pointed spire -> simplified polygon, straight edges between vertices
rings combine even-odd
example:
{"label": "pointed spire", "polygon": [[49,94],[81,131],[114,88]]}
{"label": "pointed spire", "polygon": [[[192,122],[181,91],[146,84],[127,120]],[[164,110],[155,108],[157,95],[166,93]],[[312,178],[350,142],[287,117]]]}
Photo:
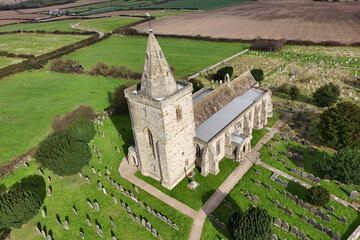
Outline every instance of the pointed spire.
{"label": "pointed spire", "polygon": [[164,98],[172,94],[177,91],[177,85],[174,77],[163,53],[161,48],[158,43],[153,33],[150,31],[149,35],[143,71],[141,83],[141,93],[151,98]]}

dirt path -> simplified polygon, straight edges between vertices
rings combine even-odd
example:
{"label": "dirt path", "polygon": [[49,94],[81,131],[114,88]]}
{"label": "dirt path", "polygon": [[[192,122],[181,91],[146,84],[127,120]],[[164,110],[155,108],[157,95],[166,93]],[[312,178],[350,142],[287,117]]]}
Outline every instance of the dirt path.
{"label": "dirt path", "polygon": [[105,34],[105,33],[98,30],[83,28],[85,27],[81,27],[78,25],[84,22],[91,21],[94,19],[90,19],[92,20],[87,20],[79,22],[72,24],[70,24],[70,26],[71,28],[83,31],[91,32],[95,32],[99,34],[99,38],[102,38]]}

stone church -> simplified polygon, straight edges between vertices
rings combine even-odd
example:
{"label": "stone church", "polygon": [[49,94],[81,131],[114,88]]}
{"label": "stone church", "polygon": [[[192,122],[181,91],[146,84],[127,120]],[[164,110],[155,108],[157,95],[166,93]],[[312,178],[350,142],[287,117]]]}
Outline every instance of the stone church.
{"label": "stone church", "polygon": [[258,129],[263,128],[267,122],[267,118],[272,116],[272,104],[270,91],[259,87],[250,72],[245,72],[232,81],[226,82],[215,89],[205,88],[193,94],[192,84],[185,81],[176,81],[163,53],[153,33],[150,32],[148,40],[141,82],[140,86],[134,86],[125,90],[125,97],[127,98],[131,120],[135,145],[129,148],[128,159],[129,163],[137,167],[142,174],[153,178],[161,182],[163,186],[169,189],[173,188],[196,167],[200,169],[201,175],[205,176],[210,173],[215,175],[220,171],[219,163],[225,156],[241,163],[247,153],[251,151],[250,143],[253,128]]}

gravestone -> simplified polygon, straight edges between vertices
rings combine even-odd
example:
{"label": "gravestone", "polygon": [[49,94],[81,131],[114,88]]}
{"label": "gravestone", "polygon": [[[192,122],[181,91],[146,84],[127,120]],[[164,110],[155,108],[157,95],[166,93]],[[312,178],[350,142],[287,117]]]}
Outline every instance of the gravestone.
{"label": "gravestone", "polygon": [[98,190],[101,191],[102,189],[102,185],[100,181],[98,181],[97,184]]}
{"label": "gravestone", "polygon": [[281,155],[284,155],[285,157],[286,153],[285,151],[281,151]]}
{"label": "gravestone", "polygon": [[151,231],[154,236],[157,237],[157,232],[153,227]]}
{"label": "gravestone", "polygon": [[96,171],[94,167],[92,165],[92,170],[93,174],[96,174]]}
{"label": "gravestone", "polygon": [[328,182],[329,180],[330,182],[330,176],[331,175],[327,174],[324,176],[324,180]]}
{"label": "gravestone", "polygon": [[323,216],[323,211],[322,213],[321,209],[318,209],[315,214],[317,217],[321,219]]}
{"label": "gravestone", "polygon": [[309,211],[310,207],[310,205],[306,202],[303,204],[303,208],[307,211]]}
{"label": "gravestone", "polygon": [[44,239],[46,239],[46,234],[44,230],[42,230],[41,234]]}
{"label": "gravestone", "polygon": [[332,240],[341,240],[341,235],[338,233],[336,231],[333,235]]}
{"label": "gravestone", "polygon": [[275,172],[271,175],[270,180],[274,181],[278,178],[279,174]]}
{"label": "gravestone", "polygon": [[276,153],[272,153],[272,158],[277,159],[277,154]]}
{"label": "gravestone", "polygon": [[293,214],[292,210],[287,208],[286,211],[287,214],[292,217],[293,215]]}
{"label": "gravestone", "polygon": [[109,175],[111,175],[110,171],[107,167],[106,169],[106,173]]}
{"label": "gravestone", "polygon": [[145,228],[146,220],[143,218],[141,221],[142,226],[144,226]]}
{"label": "gravestone", "polygon": [[332,234],[332,230],[329,228],[325,228],[325,230],[324,230],[326,234],[330,236],[330,238]]}
{"label": "gravestone", "polygon": [[288,186],[288,182],[286,180],[282,180],[281,183],[283,186],[287,187]]}
{"label": "gravestone", "polygon": [[89,178],[88,177],[87,175],[85,178],[88,184],[91,184],[91,182]]}
{"label": "gravestone", "polygon": [[330,223],[331,221],[331,217],[329,215],[325,214],[324,216],[323,214],[323,220],[326,222]]}
{"label": "gravestone", "polygon": [[84,239],[84,235],[83,232],[79,231],[81,232],[79,233],[81,238]]}
{"label": "gravestone", "polygon": [[75,207],[73,207],[73,211],[75,215],[78,215],[78,213]]}
{"label": "gravestone", "polygon": [[144,204],[140,201],[138,201],[138,203],[140,207],[144,207]]}
{"label": "gravestone", "polygon": [[129,213],[131,213],[131,209],[130,206],[127,206],[126,211]]}
{"label": "gravestone", "polygon": [[110,221],[113,227],[116,228],[116,225],[112,219],[110,219]]}
{"label": "gravestone", "polygon": [[281,193],[283,196],[286,196],[286,191],[283,190]]}
{"label": "gravestone", "polygon": [[60,221],[56,218],[57,219],[55,219],[57,223],[61,228],[62,225]]}
{"label": "gravestone", "polygon": [[42,217],[45,218],[46,218],[46,213],[44,209],[42,209]]}
{"label": "gravestone", "polygon": [[284,164],[285,163],[284,159],[281,159],[279,160],[281,164]]}
{"label": "gravestone", "polygon": [[107,195],[106,189],[103,187],[102,189],[104,194]]}
{"label": "gravestone", "polygon": [[317,177],[313,180],[315,184],[320,184],[320,179],[321,178]]}
{"label": "gravestone", "polygon": [[359,196],[359,192],[355,190],[353,191],[352,191],[350,195],[350,199],[357,200],[358,196]]}
{"label": "gravestone", "polygon": [[113,196],[112,198],[115,204],[118,204],[117,199]]}
{"label": "gravestone", "polygon": [[340,218],[340,222],[344,224],[348,223],[347,222],[347,218],[344,216]]}
{"label": "gravestone", "polygon": [[81,171],[80,170],[78,174],[79,176],[79,177],[83,178],[83,175]]}
{"label": "gravestone", "polygon": [[274,225],[278,227],[281,227],[282,222],[281,219],[277,218],[274,220]]}
{"label": "gravestone", "polygon": [[292,226],[290,232],[291,234],[296,236],[298,231],[298,228],[296,226]]}
{"label": "gravestone", "polygon": [[51,183],[51,178],[50,175],[47,179],[49,184]]}
{"label": "gravestone", "polygon": [[149,231],[151,231],[151,224],[148,222],[146,222],[146,229]]}
{"label": "gravestone", "polygon": [[268,148],[272,149],[270,148],[272,148],[272,144],[270,143],[268,144]]}
{"label": "gravestone", "polygon": [[335,212],[334,211],[334,208],[331,204],[329,207],[328,205],[327,211],[331,213]]}
{"label": "gravestone", "polygon": [[172,227],[176,230],[178,231],[179,229],[177,225],[175,224],[173,224]]}
{"label": "gravestone", "polygon": [[102,175],[100,171],[101,170],[98,170],[98,174],[101,178]]}
{"label": "gravestone", "polygon": [[278,240],[278,238],[276,234],[272,234],[272,239],[270,240]]}
{"label": "gravestone", "polygon": [[89,218],[85,219],[87,220],[87,223],[90,227],[91,225],[91,223]]}
{"label": "gravestone", "polygon": [[305,172],[302,172],[301,177],[303,178],[307,178],[308,176],[309,175]]}
{"label": "gravestone", "polygon": [[260,175],[262,175],[262,171],[260,169],[256,169],[256,173]]}
{"label": "gravestone", "polygon": [[68,230],[69,230],[69,224],[67,220],[65,220],[64,225],[65,229]]}
{"label": "gravestone", "polygon": [[299,239],[303,239],[305,234],[303,230],[300,230],[297,234],[297,238]]}
{"label": "gravestone", "polygon": [[157,217],[160,219],[162,219],[162,215],[159,213],[157,213]]}
{"label": "gravestone", "polygon": [[99,206],[98,202],[94,202],[94,207],[96,211],[99,211]]}
{"label": "gravestone", "polygon": [[324,230],[324,228],[322,224],[320,223],[319,222],[316,226],[316,229],[321,232],[325,231]]}
{"label": "gravestone", "polygon": [[311,218],[309,221],[309,224],[315,227],[316,223],[315,219]]}
{"label": "gravestone", "polygon": [[[299,163],[299,167],[300,169],[304,169],[304,167],[303,163]],[[301,175],[302,177],[302,174]]]}
{"label": "gravestone", "polygon": [[87,201],[88,206],[91,208],[93,208],[93,206],[91,202],[89,201]]}
{"label": "gravestone", "polygon": [[47,189],[47,194],[50,198],[52,195],[52,191],[50,187]]}
{"label": "gravestone", "polygon": [[281,206],[280,209],[284,212],[286,212],[286,207],[285,206]]}
{"label": "gravestone", "polygon": [[283,222],[281,226],[282,229],[286,231],[289,231],[289,224],[287,222]]}
{"label": "gravestone", "polygon": [[317,212],[316,208],[312,207],[311,206],[309,211],[314,214]]}
{"label": "gravestone", "polygon": [[269,190],[270,190],[271,192],[272,188],[270,185],[266,184],[265,183],[265,187]]}
{"label": "gravestone", "polygon": [[287,198],[291,199],[292,197],[292,195],[289,191],[286,195]]}
{"label": "gravestone", "polygon": [[293,202],[297,203],[298,200],[298,196],[297,195],[293,195],[292,200]]}
{"label": "gravestone", "polygon": [[275,199],[274,204],[277,208],[279,206],[279,202],[280,201],[276,200]]}
{"label": "gravestone", "polygon": [[307,216],[303,215],[302,215],[301,219],[306,222],[308,222],[308,220]]}
{"label": "gravestone", "polygon": [[257,203],[258,201],[258,197],[255,195],[253,195],[252,198],[253,201]]}
{"label": "gravestone", "polygon": [[313,174],[309,174],[308,177],[309,180],[312,181],[314,180],[314,175]]}
{"label": "gravestone", "polygon": [[301,207],[303,207],[304,201],[302,199],[298,199],[297,204]]}
{"label": "gravestone", "polygon": [[255,180],[255,184],[259,186],[261,186],[261,182],[259,180]]}

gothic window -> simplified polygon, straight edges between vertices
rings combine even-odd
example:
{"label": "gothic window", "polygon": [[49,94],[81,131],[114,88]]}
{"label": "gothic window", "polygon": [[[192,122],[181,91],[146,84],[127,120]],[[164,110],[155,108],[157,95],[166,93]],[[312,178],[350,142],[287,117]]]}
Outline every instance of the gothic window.
{"label": "gothic window", "polygon": [[201,150],[199,146],[200,145],[196,145],[196,157],[201,157]]}
{"label": "gothic window", "polygon": [[146,59],[149,60],[149,55],[150,54],[146,53]]}
{"label": "gothic window", "polygon": [[235,125],[238,131],[241,132],[242,128],[242,124],[240,120],[239,123],[238,121]]}
{"label": "gothic window", "polygon": [[220,144],[220,140],[218,140],[216,144],[216,150],[218,156],[221,152]]}
{"label": "gothic window", "polygon": [[246,152],[246,148],[244,144],[243,151],[244,152]]}
{"label": "gothic window", "polygon": [[146,132],[148,136],[147,135],[148,139],[149,147],[151,148],[154,155],[155,155],[155,151],[154,146],[153,138],[152,134],[150,130],[146,128],[145,130],[145,134]]}
{"label": "gothic window", "polygon": [[179,122],[182,118],[182,112],[181,107],[177,106],[176,109],[176,118]]}

